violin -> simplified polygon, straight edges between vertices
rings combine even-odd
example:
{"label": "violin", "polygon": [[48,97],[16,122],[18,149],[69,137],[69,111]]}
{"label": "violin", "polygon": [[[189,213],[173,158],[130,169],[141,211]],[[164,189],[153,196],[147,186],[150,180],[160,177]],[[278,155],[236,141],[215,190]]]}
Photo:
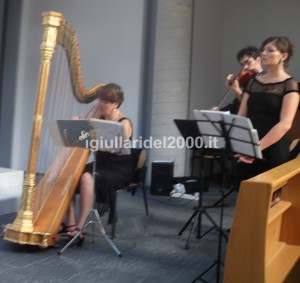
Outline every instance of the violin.
{"label": "violin", "polygon": [[242,88],[246,87],[246,86],[252,77],[253,78],[257,73],[258,72],[251,70],[241,70],[238,74],[233,76],[229,81],[228,84],[231,85],[236,79],[239,83],[239,84]]}
{"label": "violin", "polygon": [[[233,84],[235,80],[237,80],[242,88],[245,88],[250,80],[251,79],[257,74],[257,72],[253,70],[246,70],[242,69],[238,74],[232,76],[232,77],[228,82],[228,84],[229,86]],[[224,102],[227,98],[227,97],[230,93],[230,88],[227,88],[227,89],[219,103],[217,107],[219,108],[217,109],[221,109]]]}

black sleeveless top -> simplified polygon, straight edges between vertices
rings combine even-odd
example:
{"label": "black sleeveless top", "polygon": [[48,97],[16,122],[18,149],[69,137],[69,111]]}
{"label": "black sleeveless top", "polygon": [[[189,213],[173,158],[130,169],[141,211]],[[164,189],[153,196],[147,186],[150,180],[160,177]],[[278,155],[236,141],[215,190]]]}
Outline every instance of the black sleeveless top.
{"label": "black sleeveless top", "polygon": [[[293,78],[289,78],[283,81],[274,83],[265,83],[261,82],[256,78],[252,78],[243,92],[249,93],[249,98],[247,104],[247,115],[252,122],[254,128],[257,129],[258,133],[260,139],[267,134],[272,127],[280,121],[280,114],[284,96],[292,92],[299,92],[298,83]],[[289,160],[289,142],[286,134],[280,140],[263,151],[263,155],[267,162],[270,168],[277,166]]]}
{"label": "black sleeveless top", "polygon": [[[127,155],[120,155],[112,153],[101,151],[96,151],[96,179],[95,188],[96,198],[96,202],[102,203],[106,203],[111,206],[114,204],[115,195],[117,190],[124,187],[129,183],[133,176],[134,170],[134,165],[133,158],[131,154]],[[93,163],[88,163],[84,171],[93,174]],[[128,118],[124,117],[117,121],[120,122],[126,119],[132,124]],[[132,134],[130,138],[132,138]]]}

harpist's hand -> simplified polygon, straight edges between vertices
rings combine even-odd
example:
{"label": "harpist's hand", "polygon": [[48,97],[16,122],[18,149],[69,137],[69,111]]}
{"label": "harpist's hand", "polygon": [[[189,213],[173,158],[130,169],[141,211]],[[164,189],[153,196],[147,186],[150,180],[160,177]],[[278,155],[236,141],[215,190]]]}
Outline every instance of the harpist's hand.
{"label": "harpist's hand", "polygon": [[71,120],[72,119],[73,120],[77,120],[81,119],[80,116],[72,116]]}

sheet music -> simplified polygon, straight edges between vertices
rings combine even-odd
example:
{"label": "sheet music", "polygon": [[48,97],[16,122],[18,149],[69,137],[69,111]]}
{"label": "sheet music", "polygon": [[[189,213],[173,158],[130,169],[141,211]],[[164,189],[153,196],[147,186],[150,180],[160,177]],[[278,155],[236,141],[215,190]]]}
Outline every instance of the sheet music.
{"label": "sheet music", "polygon": [[218,145],[225,147],[225,141],[222,137],[222,131],[221,126],[219,122],[224,121],[225,125],[230,141],[230,145],[233,152],[247,155],[253,157],[262,158],[262,154],[259,145],[259,139],[257,131],[253,127],[252,123],[250,119],[242,116],[225,113],[222,111],[202,110],[198,110],[194,109],[193,113],[196,119],[199,120],[198,125],[200,133],[204,136],[204,141],[206,141],[208,136],[216,136],[218,141]]}
{"label": "sheet music", "polygon": [[[197,123],[201,134],[203,137],[204,146],[209,147],[209,137],[215,137],[216,139],[216,143],[219,149],[224,148],[225,146],[225,142],[224,138],[221,137],[221,133],[222,131],[219,123],[218,123],[222,118],[224,114],[222,111],[206,110],[193,110],[193,112],[195,119],[200,121],[202,121]],[[213,124],[212,125],[211,121],[217,123]]]}
{"label": "sheet music", "polygon": [[126,141],[124,134],[124,130],[122,124],[117,122],[105,120],[97,119],[90,119],[86,120],[57,120],[56,123],[51,125],[51,129],[52,135],[54,139],[57,143],[63,144],[68,147],[75,147],[88,148],[93,149],[97,146],[97,150],[104,151],[121,154],[130,154],[130,148],[126,147],[127,148],[123,147],[123,142]]}

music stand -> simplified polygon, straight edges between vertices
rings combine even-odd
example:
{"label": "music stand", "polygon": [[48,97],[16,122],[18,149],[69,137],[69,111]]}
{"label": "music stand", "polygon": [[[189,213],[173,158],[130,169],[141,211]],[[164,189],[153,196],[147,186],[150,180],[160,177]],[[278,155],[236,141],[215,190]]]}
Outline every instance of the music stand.
{"label": "music stand", "polygon": [[[210,206],[203,206],[203,190],[205,186],[205,178],[202,166],[201,168],[200,175],[201,180],[201,185],[198,190],[199,194],[198,202],[197,207],[184,225],[179,232],[178,235],[181,236],[183,232],[187,229],[191,222],[192,223],[192,227],[187,238],[185,246],[186,249],[189,249],[190,245],[191,238],[197,224],[197,238],[201,239],[211,231],[214,229],[219,229],[219,227],[215,220],[211,217],[207,211],[207,209],[215,207],[214,205]],[[198,137],[202,138],[202,135],[199,129],[197,120],[191,120],[175,119],[174,121],[181,134],[185,140],[191,139],[194,141],[194,145],[196,144],[195,141]],[[202,215],[206,216],[206,217],[213,226],[201,235],[202,223]],[[193,176],[193,165],[195,157],[194,151],[200,149],[200,158],[203,158],[203,154],[205,150],[203,147],[199,148],[195,147],[191,149],[193,151],[191,160],[192,164],[191,169],[191,179]],[[226,238],[227,239],[226,235],[222,235]],[[218,151],[218,155],[220,154]]]}
{"label": "music stand", "polygon": [[[247,118],[241,116],[228,114],[219,111],[199,110],[193,110],[193,114],[198,121],[198,126],[202,136],[209,138],[210,137],[215,137],[219,139],[220,145],[224,147],[223,156],[223,166],[226,166],[225,161],[234,154],[241,154],[260,159],[263,157],[259,147],[259,141],[257,131],[253,127],[251,121]],[[220,209],[218,245],[217,257],[213,263],[196,278],[192,281],[195,282],[199,280],[203,282],[208,282],[202,278],[202,277],[216,265],[216,282],[220,283],[220,272],[222,263],[221,259],[222,255],[222,245],[223,211],[224,192],[222,188],[221,193],[222,193]]]}
{"label": "music stand", "polygon": [[[198,128],[197,121],[197,120],[176,119],[175,120],[174,118],[174,122],[183,138],[186,140],[191,138],[194,142],[199,136],[201,136]],[[191,148],[192,152],[191,163],[191,176],[193,176],[194,170],[194,166],[195,152],[197,148],[193,147],[195,148]]]}
{"label": "music stand", "polygon": [[[90,149],[93,141],[102,141],[101,145],[98,143],[99,149],[92,148],[93,156],[93,182],[95,187],[96,175],[96,155],[97,151],[107,151],[112,153],[125,154],[130,153],[130,149],[125,147],[121,144],[114,144],[113,146],[107,141],[125,141],[123,133],[123,128],[120,123],[103,120],[94,119],[90,120],[57,120],[57,124],[56,133],[53,133],[53,128],[52,130],[53,136],[57,143],[62,144],[67,147],[77,147]],[[58,253],[60,255],[85,231],[90,224],[97,225],[101,234],[119,257],[122,255],[120,251],[112,240],[107,235],[97,209],[92,209],[87,219],[89,219],[91,215],[94,215],[95,220],[90,220],[85,223],[82,229],[77,232],[72,238]],[[109,146],[105,147],[105,144]]]}

